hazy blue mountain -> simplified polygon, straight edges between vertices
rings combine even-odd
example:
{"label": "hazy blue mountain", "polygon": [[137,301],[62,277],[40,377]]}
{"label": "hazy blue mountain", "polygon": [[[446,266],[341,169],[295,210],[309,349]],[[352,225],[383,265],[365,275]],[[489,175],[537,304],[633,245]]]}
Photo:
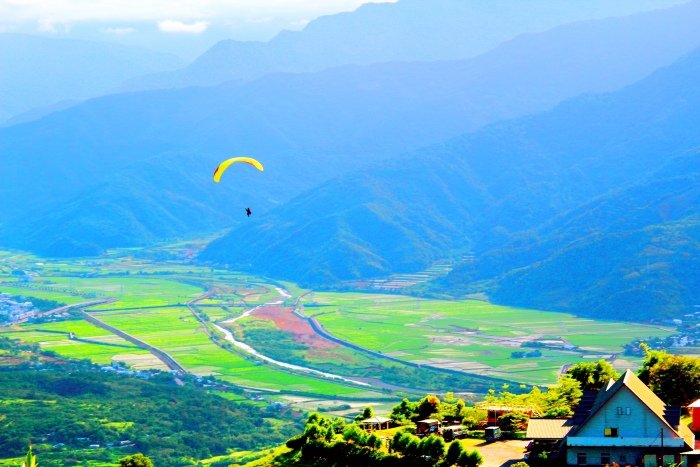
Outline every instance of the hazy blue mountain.
{"label": "hazy blue mountain", "polygon": [[[555,219],[536,233],[537,241],[510,251],[506,249],[497,255],[501,267],[511,262],[506,273],[495,278],[497,285],[490,294],[495,300],[515,305],[581,312],[603,318],[614,310],[617,316],[629,319],[649,319],[663,317],[676,317],[693,310],[700,299],[700,271],[697,266],[700,255],[700,154],[695,153],[687,165],[674,173],[657,174],[646,182],[602,197]],[[457,270],[445,281],[454,282],[464,271]],[[528,256],[532,259],[522,267],[515,267],[518,261]],[[487,264],[491,258],[487,255],[479,261]]]}
{"label": "hazy blue mountain", "polygon": [[[190,174],[193,170],[203,174],[201,190],[209,196],[218,187],[206,181],[218,161],[228,155],[251,154],[264,160],[267,170],[253,191],[244,179],[237,193],[254,193],[255,213],[261,213],[328,179],[366,164],[446,139],[498,120],[545,110],[568,97],[625,85],[640,78],[682,54],[700,39],[693,28],[700,16],[700,2],[688,9],[671,12],[577,24],[534,35],[523,36],[475,59],[449,62],[382,64],[362,67],[348,66],[311,74],[274,74],[249,83],[229,83],[215,87],[145,92],[110,96],[90,101],[34,122],[0,130],[0,149],[8,181],[0,186],[0,222],[4,223],[2,237],[8,245],[20,243],[25,248],[40,250],[54,238],[65,236],[63,229],[70,224],[83,225],[70,231],[71,238],[102,238],[101,247],[108,247],[110,237],[98,234],[106,228],[123,229],[116,213],[112,224],[91,224],[94,199],[90,191],[115,181],[107,177],[124,172],[123,183],[152,176],[146,168],[150,159],[165,160],[174,173]],[[165,184],[158,177],[142,185],[157,193],[170,189],[176,195],[189,199],[192,188],[174,176]],[[45,237],[27,235],[45,211],[51,211]],[[119,200],[124,212],[141,207],[138,191],[123,190],[132,195]],[[155,237],[136,227],[123,233],[137,245]],[[230,220],[225,215],[191,224],[224,228]],[[69,202],[83,208],[85,214],[77,217],[65,209]],[[179,162],[180,156],[198,157],[200,165]],[[665,29],[673,31],[659,44],[658,33]],[[192,197],[191,202],[200,202],[202,197]]]}
{"label": "hazy blue mountain", "polygon": [[[211,184],[210,173],[199,170],[202,158],[179,154],[177,158],[159,157],[146,159],[136,170],[128,167],[108,172],[98,183],[91,185],[67,201],[39,210],[26,223],[12,224],[2,231],[2,236],[11,235],[14,239],[13,245],[22,248],[29,248],[43,255],[55,257],[99,255],[107,247],[136,246],[172,239],[192,237],[203,232],[212,232],[245,220],[244,207],[261,203],[258,195],[260,178],[254,169],[240,171],[235,175],[236,183],[223,183],[212,189],[205,189]],[[234,178],[233,174],[225,174],[228,179]]]}
{"label": "hazy blue mountain", "polygon": [[589,0],[585,2],[553,2],[549,0],[432,0],[401,0],[395,3],[365,4],[353,12],[324,16],[313,21],[300,32],[284,31],[268,42],[221,41],[188,66],[180,70],[134,79],[124,89],[149,89],[217,84],[232,79],[250,79],[274,72],[300,72],[317,71],[338,65],[402,61],[431,61],[469,58],[485,52],[520,34],[538,32],[569,22],[627,15],[677,5],[683,0]]}
{"label": "hazy blue mountain", "polygon": [[182,64],[177,57],[140,48],[106,43],[66,39],[52,39],[22,34],[0,33],[0,122],[36,107],[45,107],[67,100],[78,100],[105,94],[126,80],[143,74],[169,70]]}
{"label": "hazy blue mountain", "polygon": [[[692,273],[697,260],[697,174],[696,156],[669,162],[700,146],[700,115],[695,111],[700,101],[700,49],[674,65],[616,93],[574,99],[545,114],[498,124],[439,146],[429,148],[403,159],[334,180],[271,212],[269,216],[231,231],[204,251],[201,259],[232,264],[275,277],[296,278],[315,285],[393,272],[417,270],[452,252],[471,251],[486,268],[492,260],[499,268],[473,273],[467,265],[445,280],[450,288],[466,290],[472,281],[489,279],[518,267],[531,267],[530,272],[514,271],[509,282],[504,279],[495,296],[504,302],[594,312],[585,305],[597,300],[619,311],[630,295],[617,302],[601,300],[600,294],[611,291],[583,280],[579,288],[547,289],[545,278],[558,274],[564,283],[567,267],[578,260],[592,281],[624,276],[624,269],[638,262],[639,246],[666,229],[696,240],[682,251],[668,274],[675,275],[675,289],[690,288],[698,274],[677,274],[681,271]],[[609,227],[610,231],[589,245],[590,251],[578,251],[590,233],[586,225]],[[542,226],[545,248],[530,247],[529,256],[523,255],[523,243],[533,243],[532,230]],[[664,304],[675,311],[689,303],[693,293],[678,294]],[[577,299],[545,305],[558,293],[560,297],[581,291]],[[591,263],[606,269],[586,269],[580,258],[600,257]],[[656,212],[674,197],[679,200],[664,207],[675,214],[664,217]],[[676,239],[661,239],[659,248],[669,248]],[[630,237],[615,243],[617,234]],[[574,252],[566,255],[567,244]],[[625,249],[615,250],[627,241]]]}
{"label": "hazy blue mountain", "polygon": [[473,233],[474,213],[483,211],[489,203],[477,182],[463,183],[469,170],[464,161],[432,158],[412,160],[409,167],[399,163],[388,163],[331,181],[299,197],[266,215],[254,219],[211,244],[201,255],[201,260],[230,264],[277,277],[288,278],[307,284],[328,284],[351,278],[371,277],[397,271],[420,269],[455,246],[455,239]]}

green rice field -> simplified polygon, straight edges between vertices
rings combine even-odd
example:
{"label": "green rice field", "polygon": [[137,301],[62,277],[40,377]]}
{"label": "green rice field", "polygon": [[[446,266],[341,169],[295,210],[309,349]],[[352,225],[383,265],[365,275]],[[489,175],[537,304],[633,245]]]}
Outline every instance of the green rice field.
{"label": "green rice field", "polygon": [[[23,341],[40,344],[44,350],[49,350],[66,357],[77,359],[88,359],[99,364],[108,364],[114,361],[123,361],[128,363],[142,361],[144,356],[150,356],[149,352],[141,349],[117,336],[87,322],[82,320],[63,321],[22,326],[19,331],[14,328],[0,328],[0,336],[19,339]],[[158,361],[154,362],[150,358],[151,364],[146,367],[142,365],[133,365],[140,368],[152,368],[165,369],[164,365]],[[76,337],[96,342],[92,343],[69,339],[68,332],[74,333]]]}
{"label": "green rice field", "polygon": [[289,373],[281,370],[270,364],[260,364],[235,352],[229,352],[213,343],[186,307],[160,309],[102,312],[94,314],[105,322],[166,352],[193,373],[202,376],[213,375],[221,379],[238,385],[276,390],[283,388],[289,391],[307,392],[329,396],[348,396],[367,397],[372,395],[367,391],[319,379]]}
{"label": "green rice field", "polygon": [[[377,396],[360,388],[290,372],[270,364],[257,362],[249,355],[230,351],[217,346],[183,304],[209,294],[197,304],[212,323],[228,320],[257,305],[283,299],[276,287],[284,287],[292,297],[285,299],[285,306],[291,306],[297,298],[308,292],[289,282],[275,283],[238,273],[187,264],[180,259],[152,261],[147,250],[113,250],[102,258],[50,261],[20,253],[0,251],[0,290],[16,296],[33,297],[69,304],[110,297],[118,301],[95,307],[92,312],[109,324],[169,353],[189,370],[198,375],[211,375],[239,385],[275,390],[280,389],[333,396]],[[387,294],[314,292],[303,297],[303,314],[315,317],[328,332],[356,345],[407,361],[534,384],[552,384],[565,366],[584,360],[610,359],[620,369],[638,366],[638,361],[622,355],[622,345],[638,338],[670,335],[672,330],[656,326],[614,323],[578,318],[569,314],[510,308],[473,300],[461,301],[432,300]],[[71,358],[88,358],[100,364],[121,360],[136,368],[157,368],[163,365],[147,352],[87,322],[72,320],[26,325],[16,328],[0,328],[1,334],[40,344],[46,349]],[[309,352],[308,365],[330,368],[341,375],[344,363],[366,361],[368,356],[349,349],[339,349],[333,352]],[[185,254],[177,247],[164,247],[169,255],[178,258]],[[535,352],[536,356],[514,358],[513,352]],[[68,339],[68,331],[90,342]],[[265,347],[255,347],[264,354]]]}
{"label": "green rice field", "polygon": [[[431,300],[392,295],[349,293],[315,293],[306,303],[304,313],[308,316],[315,316],[325,329],[333,335],[366,348],[409,361],[517,380],[528,383],[553,383],[563,366],[581,361],[615,357],[615,365],[621,368],[634,366],[639,363],[622,356],[622,345],[636,338],[670,335],[673,330],[656,326],[596,321],[579,318],[569,314],[511,308],[474,300],[460,301]],[[540,348],[541,356],[533,358],[511,358],[511,352],[536,350],[522,345],[532,341],[549,343],[546,347]]]}

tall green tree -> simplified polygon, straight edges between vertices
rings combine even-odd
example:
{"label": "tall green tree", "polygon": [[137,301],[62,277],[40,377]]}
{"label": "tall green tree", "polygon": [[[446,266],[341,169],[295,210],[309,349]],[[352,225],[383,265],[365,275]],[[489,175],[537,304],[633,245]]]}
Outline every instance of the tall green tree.
{"label": "tall green tree", "polygon": [[660,350],[653,350],[645,343],[641,343],[640,346],[644,354],[644,359],[641,367],[638,373],[638,376],[641,381],[648,385],[651,369],[661,361],[669,356],[667,352]]}
{"label": "tall green tree", "polygon": [[343,437],[345,441],[352,442],[359,445],[365,445],[367,438],[367,433],[356,425],[352,424],[346,427],[343,433]]}
{"label": "tall green tree", "polygon": [[374,449],[378,449],[382,446],[382,442],[379,436],[377,436],[374,432],[367,437],[365,444],[366,446]]}
{"label": "tall green tree", "polygon": [[700,359],[684,356],[672,355],[668,355],[653,366],[649,372],[649,386],[666,404],[678,406],[686,406],[700,397]]}
{"label": "tall green tree", "polygon": [[547,411],[556,409],[564,412],[568,411],[567,415],[572,414],[574,409],[579,403],[583,393],[579,382],[571,377],[571,375],[565,374],[559,378],[557,385],[549,389],[544,396],[546,403]]}
{"label": "tall green tree", "polygon": [[505,431],[520,431],[524,430],[527,426],[528,421],[528,417],[525,413],[521,412],[510,412],[503,415],[498,418],[498,424],[501,429]]}
{"label": "tall green tree", "polygon": [[421,455],[426,457],[435,464],[445,455],[445,442],[443,438],[432,433],[431,435],[423,438],[420,443],[420,447]]}
{"label": "tall green tree", "polygon": [[471,451],[465,451],[459,456],[457,464],[462,467],[477,467],[483,463],[484,459],[480,452],[475,450]]}
{"label": "tall green tree", "polygon": [[621,375],[606,361],[601,359],[597,362],[582,362],[575,365],[568,369],[567,373],[580,383],[580,386],[583,391],[597,391],[606,385],[610,379],[618,379]]}
{"label": "tall green tree", "polygon": [[463,445],[459,441],[455,441],[450,444],[445,457],[445,464],[451,466],[457,463],[458,459],[464,451]]}
{"label": "tall green tree", "polygon": [[121,458],[119,462],[119,467],[153,467],[153,463],[150,458],[147,457],[140,453]]}
{"label": "tall green tree", "polygon": [[421,399],[418,404],[417,411],[417,419],[424,419],[430,416],[439,412],[440,404],[440,400],[437,396],[430,394]]}

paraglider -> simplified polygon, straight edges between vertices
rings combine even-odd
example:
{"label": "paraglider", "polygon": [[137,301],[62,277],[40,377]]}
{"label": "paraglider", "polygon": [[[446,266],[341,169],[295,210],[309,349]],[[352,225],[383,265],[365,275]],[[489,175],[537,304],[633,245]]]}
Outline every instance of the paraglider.
{"label": "paraglider", "polygon": [[256,168],[260,171],[264,170],[263,166],[260,162],[255,159],[248,157],[235,157],[224,161],[219,164],[215,170],[213,177],[215,183],[219,183],[223,174],[232,164],[240,162],[246,163],[251,165]]}
{"label": "paraglider", "polygon": [[[223,174],[232,164],[240,162],[245,163],[251,165],[260,171],[264,171],[263,165],[255,159],[248,157],[235,157],[226,160],[220,163],[216,168],[214,172],[213,178],[214,182],[219,183]],[[251,210],[248,206],[245,210],[247,218],[253,214]]]}

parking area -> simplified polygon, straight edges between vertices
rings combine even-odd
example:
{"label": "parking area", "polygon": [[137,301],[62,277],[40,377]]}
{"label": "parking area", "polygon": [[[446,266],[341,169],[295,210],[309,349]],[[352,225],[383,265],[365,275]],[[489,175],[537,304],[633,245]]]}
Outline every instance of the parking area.
{"label": "parking area", "polygon": [[507,466],[522,460],[529,441],[519,440],[509,440],[505,441],[498,441],[490,443],[483,442],[471,446],[476,449],[484,456],[484,462],[483,467],[496,467]]}

